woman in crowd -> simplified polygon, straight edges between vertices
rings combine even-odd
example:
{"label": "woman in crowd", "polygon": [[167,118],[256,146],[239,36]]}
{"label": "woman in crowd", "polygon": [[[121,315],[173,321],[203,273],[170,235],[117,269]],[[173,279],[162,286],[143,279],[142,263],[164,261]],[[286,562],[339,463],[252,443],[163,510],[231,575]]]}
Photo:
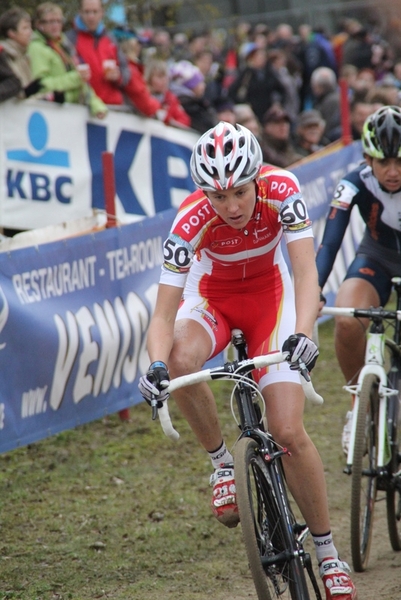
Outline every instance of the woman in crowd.
{"label": "woman in crowd", "polygon": [[31,39],[32,34],[31,21],[30,15],[22,8],[15,6],[5,12],[0,16],[0,101],[4,101],[12,97],[25,98],[37,93],[41,88],[39,80],[33,81],[32,71],[27,53],[27,49]]}
{"label": "woman in crowd", "polygon": [[51,93],[50,99],[60,103],[64,102],[84,104],[89,107],[91,114],[99,118],[104,118],[107,113],[107,107],[95,93],[88,83],[90,76],[90,70],[88,65],[78,65],[73,48],[62,31],[63,25],[63,14],[61,9],[57,4],[46,2],[38,5],[34,21],[35,29],[32,39],[29,45],[28,52],[34,77],[40,79],[42,87],[46,92]]}

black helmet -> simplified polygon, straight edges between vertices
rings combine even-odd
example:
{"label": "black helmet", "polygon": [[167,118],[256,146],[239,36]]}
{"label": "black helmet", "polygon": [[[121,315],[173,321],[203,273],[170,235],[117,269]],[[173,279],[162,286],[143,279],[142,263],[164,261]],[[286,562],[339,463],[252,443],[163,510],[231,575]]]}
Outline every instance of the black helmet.
{"label": "black helmet", "polygon": [[372,157],[380,159],[401,157],[401,109],[397,106],[385,106],[380,108],[367,118],[364,124],[362,134],[362,143],[364,153]]}

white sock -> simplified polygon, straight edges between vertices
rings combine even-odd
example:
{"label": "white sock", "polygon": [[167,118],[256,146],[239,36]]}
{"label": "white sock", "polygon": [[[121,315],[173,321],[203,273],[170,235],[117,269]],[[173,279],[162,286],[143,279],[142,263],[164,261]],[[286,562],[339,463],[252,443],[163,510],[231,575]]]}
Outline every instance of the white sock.
{"label": "white sock", "polygon": [[317,561],[320,564],[324,559],[329,558],[338,559],[338,553],[335,547],[333,541],[332,534],[330,531],[328,534],[320,535],[319,536],[312,534],[312,536],[315,546]]}
{"label": "white sock", "polygon": [[224,441],[223,441],[220,447],[214,451],[208,453],[210,457],[214,469],[219,468],[223,464],[229,463],[233,463],[233,456],[228,450]]}

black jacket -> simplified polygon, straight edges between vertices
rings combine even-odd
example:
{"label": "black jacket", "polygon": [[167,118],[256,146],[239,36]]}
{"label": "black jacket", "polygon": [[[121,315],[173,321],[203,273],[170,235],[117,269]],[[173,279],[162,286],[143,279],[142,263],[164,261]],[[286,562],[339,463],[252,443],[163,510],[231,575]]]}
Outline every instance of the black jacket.
{"label": "black jacket", "polygon": [[204,98],[199,98],[192,96],[185,95],[183,96],[178,96],[181,104],[185,111],[189,116],[191,120],[191,128],[202,134],[217,124],[217,118],[214,110],[208,101]]}
{"label": "black jacket", "polygon": [[266,112],[274,103],[285,104],[286,92],[284,87],[271,66],[268,64],[262,69],[257,69],[247,66],[241,71],[229,89],[229,97],[233,100],[235,104],[245,103],[250,104],[260,122],[263,122],[263,117]]}
{"label": "black jacket", "polygon": [[18,95],[22,88],[22,85],[19,79],[11,68],[7,59],[7,57],[4,51],[0,45],[0,102],[2,102]]}

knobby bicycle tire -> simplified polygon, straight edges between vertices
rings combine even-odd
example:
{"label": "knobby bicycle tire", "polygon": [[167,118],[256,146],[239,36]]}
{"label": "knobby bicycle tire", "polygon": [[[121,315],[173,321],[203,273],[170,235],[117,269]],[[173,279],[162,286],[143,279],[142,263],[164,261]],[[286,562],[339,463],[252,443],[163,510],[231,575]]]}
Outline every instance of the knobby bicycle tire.
{"label": "knobby bicycle tire", "polygon": [[[387,522],[389,535],[391,546],[394,551],[401,551],[401,483],[399,475],[398,477],[389,482],[386,492]],[[398,456],[398,443],[392,448],[392,457],[390,465],[391,472],[394,473],[398,471],[400,467]]]}
{"label": "knobby bicycle tire", "polygon": [[[389,417],[392,421],[389,432],[391,445],[391,460],[389,466],[389,480],[386,492],[387,524],[391,546],[394,551],[401,551],[401,476],[393,476],[400,470],[399,451],[399,431],[398,418],[399,420],[398,410],[389,410]],[[398,369],[390,372],[388,376],[390,384],[393,388],[398,390],[398,395],[393,397],[389,397],[389,407],[393,402],[398,403],[400,394],[400,367],[398,364]],[[399,361],[398,357],[394,357],[393,366],[396,366]]]}
{"label": "knobby bicycle tire", "polygon": [[351,502],[351,551],[354,570],[361,573],[366,569],[368,562],[373,530],[373,518],[377,492],[377,470],[378,410],[379,401],[378,392],[378,384],[376,376],[368,373],[363,380],[360,393],[358,414],[356,416],[357,420],[354,451],[352,465]]}
{"label": "knobby bicycle tire", "polygon": [[[241,438],[236,447],[234,463],[237,499],[243,538],[254,583],[259,600],[310,600],[303,565],[299,556],[289,556],[295,547],[295,539],[291,532],[295,521],[287,500],[278,498],[273,488],[269,469],[279,467],[279,465],[272,465],[268,467],[258,451],[259,445],[252,438]],[[285,560],[278,560],[273,564],[274,557],[286,550],[290,551]],[[263,566],[262,561],[272,559],[268,565]],[[285,501],[285,507],[280,503]]]}

